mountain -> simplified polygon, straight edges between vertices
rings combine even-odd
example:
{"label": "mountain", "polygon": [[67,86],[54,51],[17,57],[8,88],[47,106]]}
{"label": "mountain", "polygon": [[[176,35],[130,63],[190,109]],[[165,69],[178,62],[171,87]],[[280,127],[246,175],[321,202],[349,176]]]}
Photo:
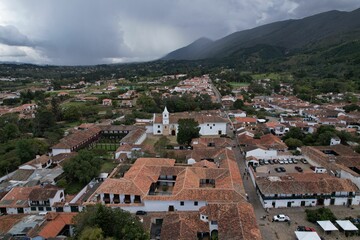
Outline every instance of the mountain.
{"label": "mountain", "polygon": [[215,41],[203,38],[196,41],[187,46],[174,51],[166,55],[162,60],[194,60],[214,58],[256,56],[262,58],[273,58],[293,52],[312,49],[359,39],[360,37],[360,8],[351,12],[331,11],[323,13],[297,20],[287,20],[268,24],[251,29],[237,32]]}
{"label": "mountain", "polygon": [[200,55],[205,51],[207,50],[209,46],[213,43],[213,41],[207,38],[200,38],[189,45],[187,46],[174,51],[170,54],[164,57],[163,60],[180,59],[184,59],[188,60],[188,58],[187,56],[193,55],[195,56]]}

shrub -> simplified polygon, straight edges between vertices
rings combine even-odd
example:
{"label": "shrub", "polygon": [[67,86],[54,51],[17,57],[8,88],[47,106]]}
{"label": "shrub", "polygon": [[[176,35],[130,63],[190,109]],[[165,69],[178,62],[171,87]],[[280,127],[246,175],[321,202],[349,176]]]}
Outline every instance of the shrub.
{"label": "shrub", "polygon": [[325,220],[335,221],[336,219],[335,215],[334,215],[330,209],[326,208],[323,208],[325,207],[314,210],[307,209],[306,211],[307,219],[309,222],[316,223],[316,221],[320,221]]}

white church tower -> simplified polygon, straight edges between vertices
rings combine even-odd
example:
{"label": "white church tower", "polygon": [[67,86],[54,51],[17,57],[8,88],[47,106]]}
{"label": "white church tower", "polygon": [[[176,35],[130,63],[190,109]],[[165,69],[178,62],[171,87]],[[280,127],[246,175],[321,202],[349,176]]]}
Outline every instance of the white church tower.
{"label": "white church tower", "polygon": [[162,114],[162,121],[163,125],[168,125],[169,123],[169,113],[166,106],[165,107],[165,108]]}
{"label": "white church tower", "polygon": [[164,110],[162,114],[162,118],[163,130],[163,135],[169,135],[169,113],[166,106],[165,106]]}

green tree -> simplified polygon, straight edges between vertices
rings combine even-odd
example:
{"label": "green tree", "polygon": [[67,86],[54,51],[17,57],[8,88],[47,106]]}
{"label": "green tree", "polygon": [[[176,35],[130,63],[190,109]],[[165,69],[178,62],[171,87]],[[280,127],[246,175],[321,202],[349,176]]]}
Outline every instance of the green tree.
{"label": "green tree", "polygon": [[[150,238],[149,234],[145,231],[142,225],[136,217],[130,214],[130,213],[119,208],[114,209],[106,207],[100,204],[93,206],[89,206],[82,212],[78,214],[75,218],[75,238],[80,240],[82,235],[85,230],[87,235],[91,236],[96,235],[102,236],[108,238],[110,237],[117,240],[126,240],[131,239],[146,240]],[[101,235],[99,234],[99,230],[89,232],[88,228],[98,228],[102,230]]]}
{"label": "green tree", "polygon": [[64,120],[70,121],[72,122],[79,121],[81,117],[82,113],[82,110],[77,106],[72,105],[70,106],[69,106],[63,110],[63,116]]}
{"label": "green tree", "polygon": [[47,152],[49,145],[48,147],[47,143],[41,140],[35,139],[21,139],[16,142],[16,148],[15,148],[17,155],[21,161],[21,163],[24,163],[35,158],[37,154],[38,155],[41,155]]}
{"label": "green tree", "polygon": [[35,115],[35,117],[33,123],[33,132],[34,136],[38,136],[39,137],[43,136],[44,132],[47,131],[52,128],[55,127],[56,123],[54,114],[50,111],[44,108],[42,109],[40,109]]}
{"label": "green tree", "polygon": [[303,146],[303,142],[301,140],[293,138],[289,138],[285,140],[285,144],[287,145],[289,149],[297,149],[295,148],[299,147]]}
{"label": "green tree", "polygon": [[290,138],[302,140],[305,136],[305,135],[300,128],[296,127],[291,127],[289,131],[286,133],[282,139],[282,140],[286,141],[285,140]]}
{"label": "green tree", "polygon": [[233,107],[235,109],[243,109],[244,107],[244,102],[240,99],[238,99],[234,102]]}
{"label": "green tree", "polygon": [[313,223],[315,223],[318,221],[326,220],[335,221],[336,219],[335,215],[333,213],[329,208],[323,208],[325,207],[317,209],[311,210],[313,209],[307,209],[305,210],[307,218],[307,220]]}
{"label": "green tree", "polygon": [[6,142],[8,141],[16,138],[19,137],[20,133],[19,129],[17,125],[13,123],[7,123],[3,129],[0,129],[0,141],[2,142]]}
{"label": "green tree", "polygon": [[56,121],[58,121],[62,120],[62,111],[59,104],[60,102],[59,98],[55,97],[52,97],[51,100],[51,110],[53,114],[55,117]]}
{"label": "green tree", "polygon": [[180,119],[178,122],[179,126],[178,127],[177,142],[180,144],[185,144],[190,145],[192,139],[195,138],[197,138],[201,135],[199,134],[200,128],[198,122],[197,123],[194,119],[190,118],[191,119]]}
{"label": "green tree", "polygon": [[78,182],[85,184],[95,177],[100,173],[101,161],[100,159],[96,158],[92,152],[88,150],[80,150],[79,153],[64,164],[63,168],[67,179],[71,182],[73,181]]}
{"label": "green tree", "polygon": [[155,102],[153,98],[144,94],[140,95],[136,102],[136,103],[143,111],[151,113],[158,112],[160,112],[160,109]]}
{"label": "green tree", "polygon": [[157,153],[160,154],[161,158],[162,156],[163,158],[166,151],[166,147],[170,142],[170,141],[166,136],[162,136],[154,145],[154,148]]}
{"label": "green tree", "polygon": [[79,237],[80,240],[104,240],[103,232],[101,228],[95,227],[86,227],[81,233]]}

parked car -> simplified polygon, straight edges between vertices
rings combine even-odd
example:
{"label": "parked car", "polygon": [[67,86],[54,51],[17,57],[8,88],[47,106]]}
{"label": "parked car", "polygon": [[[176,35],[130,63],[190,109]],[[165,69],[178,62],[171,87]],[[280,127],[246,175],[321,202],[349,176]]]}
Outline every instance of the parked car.
{"label": "parked car", "polygon": [[289,162],[286,158],[284,161],[284,164],[289,164]]}
{"label": "parked car", "polygon": [[295,166],[295,170],[297,170],[299,172],[303,172],[303,169],[301,167],[297,166]]}
{"label": "parked car", "polygon": [[268,160],[264,160],[264,164],[266,165],[270,163],[269,162]]}
{"label": "parked car", "polygon": [[146,211],[140,210],[136,212],[136,215],[145,215],[148,213]]}
{"label": "parked car", "polygon": [[278,173],[282,172],[280,168],[276,168],[274,169],[276,172],[280,172]]}
{"label": "parked car", "polygon": [[298,162],[295,158],[293,161],[294,164],[297,164]]}
{"label": "parked car", "polygon": [[282,172],[286,172],[286,169],[283,167],[279,167],[279,168],[281,171]]}
{"label": "parked car", "polygon": [[304,164],[308,164],[307,160],[305,159],[301,159],[301,162]]}
{"label": "parked car", "polygon": [[265,164],[263,159],[260,159],[259,162],[260,165],[264,165]]}
{"label": "parked car", "polygon": [[277,215],[273,216],[273,217],[272,221],[279,222],[286,222],[290,221],[290,218],[287,216],[283,214],[281,214]]}
{"label": "parked car", "polygon": [[284,164],[284,160],[280,160],[278,161],[280,164]]}
{"label": "parked car", "polygon": [[297,229],[297,231],[305,231],[310,232],[308,231],[315,232],[317,231],[313,228],[305,226],[298,226]]}
{"label": "parked car", "polygon": [[278,164],[280,162],[276,159],[274,159],[273,162],[274,164]]}
{"label": "parked car", "polygon": [[293,160],[290,159],[288,160],[289,164],[293,164],[294,163]]}
{"label": "parked car", "polygon": [[268,161],[272,166],[274,164],[274,160],[270,160],[272,159],[268,160]]}

